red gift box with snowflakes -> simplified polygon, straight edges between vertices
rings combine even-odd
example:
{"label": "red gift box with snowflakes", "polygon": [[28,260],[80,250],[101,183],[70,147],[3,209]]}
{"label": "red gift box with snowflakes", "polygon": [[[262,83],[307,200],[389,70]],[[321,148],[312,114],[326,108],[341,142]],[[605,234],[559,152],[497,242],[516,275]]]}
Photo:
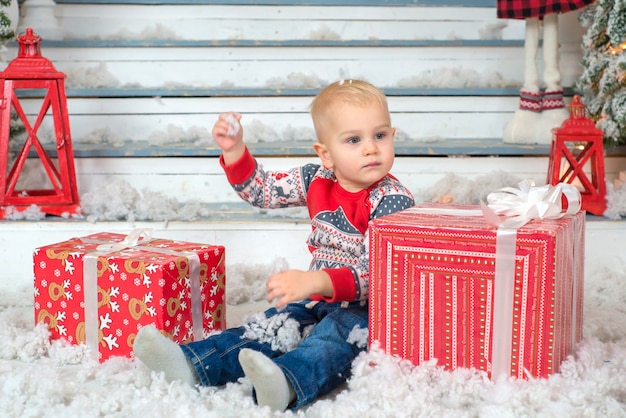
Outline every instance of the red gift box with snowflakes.
{"label": "red gift box with snowflakes", "polygon": [[92,348],[92,353],[102,362],[112,356],[131,356],[135,336],[141,327],[152,324],[178,344],[205,338],[211,332],[225,328],[225,248],[220,246],[152,238],[150,230],[137,230],[128,235],[103,232],[38,248],[34,252],[35,323],[47,323],[52,339],[63,338],[74,344],[85,343]]}
{"label": "red gift box with snowflakes", "polygon": [[500,230],[486,221],[479,206],[426,204],[373,220],[370,224],[370,344],[378,344],[385,352],[411,361],[417,365],[435,358],[438,364],[449,370],[461,367],[483,370],[492,378],[505,374],[519,378],[544,377],[557,372],[562,361],[572,353],[575,345],[582,337],[584,234],[585,217],[583,211],[557,219],[533,220],[516,230]]}

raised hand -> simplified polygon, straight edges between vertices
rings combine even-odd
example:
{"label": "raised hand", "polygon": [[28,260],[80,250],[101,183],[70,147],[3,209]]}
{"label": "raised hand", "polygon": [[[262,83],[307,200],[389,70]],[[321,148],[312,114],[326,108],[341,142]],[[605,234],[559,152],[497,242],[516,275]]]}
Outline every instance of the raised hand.
{"label": "raised hand", "polygon": [[220,114],[213,128],[212,135],[215,142],[222,150],[225,164],[229,164],[238,160],[244,152],[245,146],[243,142],[243,129],[240,122],[242,115],[234,112]]}

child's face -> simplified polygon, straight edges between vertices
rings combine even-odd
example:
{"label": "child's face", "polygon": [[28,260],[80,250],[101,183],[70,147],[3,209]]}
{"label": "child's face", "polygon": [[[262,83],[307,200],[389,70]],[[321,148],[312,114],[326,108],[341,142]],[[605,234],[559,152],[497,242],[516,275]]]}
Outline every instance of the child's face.
{"label": "child's face", "polygon": [[364,106],[358,106],[347,103],[334,103],[327,112],[320,135],[320,142],[314,144],[314,148],[326,168],[332,168],[339,183],[346,191],[354,192],[365,189],[388,174],[393,164],[394,158],[394,146],[393,141],[396,129],[391,127],[390,118],[386,109],[379,102],[373,101]]}

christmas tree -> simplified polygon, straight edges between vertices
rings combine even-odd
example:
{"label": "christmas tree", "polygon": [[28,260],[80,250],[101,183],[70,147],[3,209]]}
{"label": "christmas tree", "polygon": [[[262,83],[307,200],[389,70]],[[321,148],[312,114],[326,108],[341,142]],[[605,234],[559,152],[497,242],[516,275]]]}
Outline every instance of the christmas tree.
{"label": "christmas tree", "polygon": [[15,34],[12,28],[12,22],[4,11],[7,8],[11,5],[12,0],[0,0],[0,45],[5,43],[15,38]]}
{"label": "christmas tree", "polygon": [[599,0],[582,11],[579,19],[580,23],[587,31],[583,38],[583,58],[582,63],[584,71],[576,86],[584,96],[584,101],[588,108],[590,116],[605,133],[605,143],[607,147],[626,144],[626,0]]}

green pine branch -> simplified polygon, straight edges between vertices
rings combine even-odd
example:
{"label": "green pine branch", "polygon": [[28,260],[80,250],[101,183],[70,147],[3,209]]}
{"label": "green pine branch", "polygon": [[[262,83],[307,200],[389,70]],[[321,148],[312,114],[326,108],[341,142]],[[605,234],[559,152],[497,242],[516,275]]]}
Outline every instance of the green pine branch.
{"label": "green pine branch", "polygon": [[[3,10],[0,10],[0,44],[4,44],[11,40],[15,38],[16,34],[11,28],[12,22]],[[11,0],[0,0],[0,7],[5,8],[11,6]]]}

